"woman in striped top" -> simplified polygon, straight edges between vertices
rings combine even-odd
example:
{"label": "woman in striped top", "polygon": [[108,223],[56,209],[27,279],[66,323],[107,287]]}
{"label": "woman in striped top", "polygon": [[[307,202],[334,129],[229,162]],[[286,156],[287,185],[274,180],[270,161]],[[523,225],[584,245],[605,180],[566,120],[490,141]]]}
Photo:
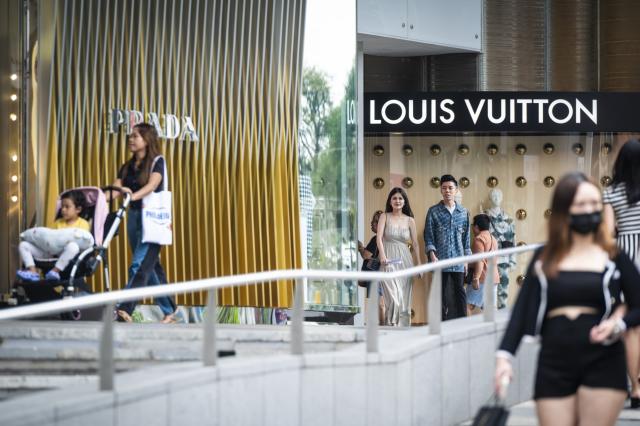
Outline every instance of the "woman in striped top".
{"label": "woman in striped top", "polygon": [[[616,234],[618,246],[638,265],[640,259],[640,141],[633,139],[626,142],[621,148],[613,168],[613,180],[611,186],[606,189],[603,194],[604,212],[604,219],[611,232]],[[633,329],[627,333],[625,340],[628,371],[632,385],[631,394],[631,408],[640,408],[640,384],[638,380],[640,369],[640,331]]]}

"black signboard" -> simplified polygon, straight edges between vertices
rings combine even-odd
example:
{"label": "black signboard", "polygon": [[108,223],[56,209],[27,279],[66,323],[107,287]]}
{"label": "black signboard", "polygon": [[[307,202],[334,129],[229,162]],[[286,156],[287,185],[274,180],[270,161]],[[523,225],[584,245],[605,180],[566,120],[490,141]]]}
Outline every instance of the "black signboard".
{"label": "black signboard", "polygon": [[388,93],[364,93],[364,133],[387,133],[392,132],[415,133],[466,132],[524,132],[531,133],[600,132],[631,132],[640,130],[640,93],[566,92],[450,92]]}

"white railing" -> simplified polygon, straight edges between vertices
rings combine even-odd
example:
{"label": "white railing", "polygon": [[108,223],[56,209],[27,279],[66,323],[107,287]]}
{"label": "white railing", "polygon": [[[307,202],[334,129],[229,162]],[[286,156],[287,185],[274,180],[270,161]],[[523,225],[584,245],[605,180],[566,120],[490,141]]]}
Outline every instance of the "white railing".
{"label": "white railing", "polygon": [[99,362],[100,390],[112,390],[114,378],[113,341],[113,313],[116,302],[139,300],[149,297],[166,296],[208,290],[207,310],[204,318],[203,335],[203,365],[212,366],[216,364],[217,358],[215,335],[215,326],[217,315],[216,291],[210,291],[228,287],[283,280],[296,280],[291,326],[291,353],[297,355],[304,354],[303,319],[303,287],[308,279],[330,279],[355,281],[362,280],[371,282],[367,309],[366,326],[366,352],[378,352],[378,289],[379,281],[408,277],[429,272],[434,272],[430,291],[424,302],[428,310],[428,325],[430,334],[439,334],[441,329],[441,319],[442,269],[456,265],[489,259],[489,266],[486,276],[484,288],[484,319],[488,322],[494,321],[495,315],[492,279],[497,257],[513,255],[532,251],[538,248],[541,244],[533,244],[524,246],[454,258],[391,272],[360,272],[313,270],[280,270],[191,281],[179,283],[115,291],[0,310],[0,320],[18,319],[64,312],[98,306],[104,306],[102,331],[99,344]]}

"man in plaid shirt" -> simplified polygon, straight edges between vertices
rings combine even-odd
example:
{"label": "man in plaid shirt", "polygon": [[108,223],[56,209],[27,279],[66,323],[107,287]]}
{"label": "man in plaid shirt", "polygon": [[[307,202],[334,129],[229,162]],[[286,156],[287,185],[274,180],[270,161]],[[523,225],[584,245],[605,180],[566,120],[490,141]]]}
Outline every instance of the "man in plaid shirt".
{"label": "man in plaid shirt", "polygon": [[[443,200],[428,209],[424,231],[425,248],[428,259],[432,262],[471,254],[470,243],[470,223],[468,210],[455,202],[455,196],[458,190],[457,180],[451,175],[442,175],[441,180],[441,192]],[[464,277],[467,268],[467,264],[448,267],[442,270],[442,316],[443,320],[451,319],[466,316],[466,294],[464,290]]]}

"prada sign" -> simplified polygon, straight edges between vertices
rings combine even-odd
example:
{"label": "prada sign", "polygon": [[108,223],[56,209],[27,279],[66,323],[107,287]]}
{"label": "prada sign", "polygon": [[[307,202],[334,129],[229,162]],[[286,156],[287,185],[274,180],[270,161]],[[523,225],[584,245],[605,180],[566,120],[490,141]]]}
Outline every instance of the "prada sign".
{"label": "prada sign", "polygon": [[109,110],[107,121],[108,133],[118,133],[121,128],[124,128],[127,135],[131,133],[135,125],[142,122],[146,122],[152,125],[157,129],[159,137],[167,139],[177,139],[181,141],[188,139],[193,142],[197,142],[199,138],[194,126],[192,120],[189,116],[184,116],[180,119],[176,116],[172,114],[164,114],[160,116],[156,113],[152,112],[145,114],[139,111],[134,110],[114,109]]}
{"label": "prada sign", "polygon": [[424,93],[365,93],[364,113],[366,133],[383,133],[396,132],[419,133],[444,132],[526,132],[551,133],[574,132],[627,132],[640,130],[640,120],[637,111],[640,104],[640,93],[568,92],[428,92]]}

